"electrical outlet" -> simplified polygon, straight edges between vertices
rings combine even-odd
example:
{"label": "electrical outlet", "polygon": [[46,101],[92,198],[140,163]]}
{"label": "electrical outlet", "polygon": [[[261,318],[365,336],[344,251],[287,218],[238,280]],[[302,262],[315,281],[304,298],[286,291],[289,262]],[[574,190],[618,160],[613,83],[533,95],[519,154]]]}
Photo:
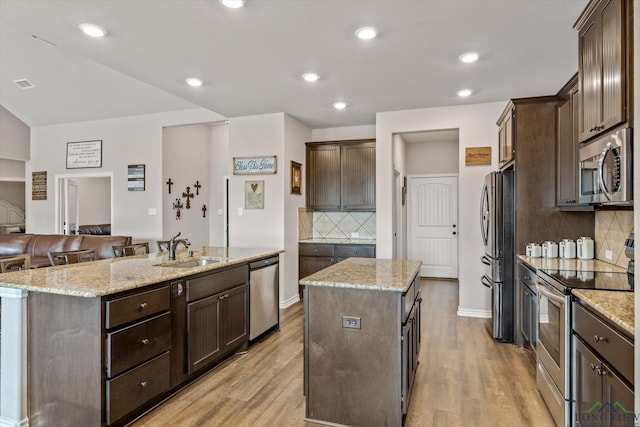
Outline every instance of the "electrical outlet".
{"label": "electrical outlet", "polygon": [[343,328],[356,329],[361,329],[361,319],[360,317],[350,316],[342,316],[342,326]]}
{"label": "electrical outlet", "polygon": [[352,232],[351,234],[351,238],[359,238],[359,232]]}
{"label": "electrical outlet", "polygon": [[238,216],[242,216],[243,214],[243,208],[239,207],[238,206],[237,211]]}
{"label": "electrical outlet", "polygon": [[605,259],[609,260],[613,260],[613,255],[611,250],[605,250]]}

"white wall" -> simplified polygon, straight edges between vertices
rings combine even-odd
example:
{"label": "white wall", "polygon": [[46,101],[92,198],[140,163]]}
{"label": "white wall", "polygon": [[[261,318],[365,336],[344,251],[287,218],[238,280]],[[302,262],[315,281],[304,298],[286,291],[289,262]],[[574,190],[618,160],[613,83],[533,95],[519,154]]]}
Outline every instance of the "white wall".
{"label": "white wall", "polygon": [[[492,103],[378,113],[376,123],[376,167],[377,229],[377,258],[390,258],[392,254],[392,216],[393,205],[379,202],[383,200],[390,200],[393,189],[393,149],[393,135],[397,133],[446,129],[459,129],[459,210],[460,214],[459,237],[460,274],[459,279],[459,314],[468,315],[487,315],[490,307],[489,292],[478,281],[484,272],[480,260],[483,250],[480,234],[477,215],[483,179],[485,174],[497,168],[497,128],[495,122],[506,105],[505,101]],[[464,147],[492,146],[492,165],[467,167],[464,164]]]}
{"label": "white wall", "polygon": [[[26,207],[27,232],[36,233],[53,233],[55,229],[55,213],[54,180],[57,174],[75,174],[79,176],[99,172],[113,174],[113,203],[112,234],[117,235],[131,235],[135,241],[162,240],[162,194],[166,187],[162,178],[162,146],[163,128],[169,126],[219,121],[225,118],[204,108],[174,112],[37,127],[31,128],[31,159],[27,164],[27,177],[34,171],[47,171],[48,198],[43,201],[33,201],[27,198]],[[92,169],[66,169],[66,142],[102,139],[102,168]],[[130,192],[127,188],[127,168],[129,164],[146,164],[146,190],[142,192]],[[148,215],[148,208],[155,208],[158,215]],[[26,194],[31,193],[31,182],[27,179]]]}
{"label": "white wall", "polygon": [[108,177],[97,177],[77,180],[76,181],[78,185],[79,211],[79,217],[82,225],[111,224],[111,179]]}
{"label": "white wall", "polygon": [[0,105],[0,158],[19,160],[29,160],[30,156],[30,128],[5,108]]}
{"label": "white wall", "polygon": [[229,143],[228,126],[225,121],[221,123],[210,126],[210,157],[209,161],[210,167],[209,186],[209,210],[206,215],[209,219],[209,241],[211,246],[224,246],[226,242],[224,232],[225,225],[224,218],[224,177],[229,176],[232,172],[232,165],[231,158],[229,154]]}
{"label": "white wall", "polygon": [[420,143],[410,143],[406,144],[406,171],[407,175],[422,174],[452,173],[457,173],[459,169],[459,152],[457,143],[449,141],[432,141]]}
{"label": "white wall", "polygon": [[25,209],[25,186],[24,182],[20,182],[0,181],[0,200],[4,200],[18,207],[24,211]]}
{"label": "white wall", "polygon": [[[162,180],[165,184],[162,191],[163,240],[167,240],[181,232],[181,238],[187,238],[190,242],[194,251],[199,247],[209,245],[209,218],[202,215],[202,206],[206,205],[209,210],[209,188],[212,184],[209,176],[210,144],[210,127],[203,124],[166,127],[163,131],[162,156]],[[173,208],[176,198],[180,200],[184,208],[180,210],[180,220],[176,215],[177,210]],[[186,209],[187,199],[184,195],[188,186],[193,196],[190,200],[190,209]],[[166,183],[170,177],[173,183],[170,195]],[[194,186],[197,180],[201,186],[198,196]]]}
{"label": "white wall", "polygon": [[332,141],[356,139],[369,139],[376,138],[376,125],[363,125],[361,126],[357,126],[333,128],[313,129],[311,132],[311,141],[315,142],[324,141]]}

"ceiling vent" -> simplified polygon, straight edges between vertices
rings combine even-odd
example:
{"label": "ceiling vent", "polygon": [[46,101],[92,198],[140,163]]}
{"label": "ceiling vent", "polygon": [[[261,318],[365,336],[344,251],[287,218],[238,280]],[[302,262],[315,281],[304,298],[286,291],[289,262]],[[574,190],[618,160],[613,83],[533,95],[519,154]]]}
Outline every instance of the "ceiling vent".
{"label": "ceiling vent", "polygon": [[22,89],[29,89],[34,87],[34,86],[31,82],[26,79],[21,79],[19,80],[15,80],[14,83]]}

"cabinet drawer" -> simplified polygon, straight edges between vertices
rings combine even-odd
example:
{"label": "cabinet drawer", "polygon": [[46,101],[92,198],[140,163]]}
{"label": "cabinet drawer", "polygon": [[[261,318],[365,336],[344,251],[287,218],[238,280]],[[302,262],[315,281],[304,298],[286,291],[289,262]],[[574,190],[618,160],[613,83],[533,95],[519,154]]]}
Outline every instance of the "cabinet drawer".
{"label": "cabinet drawer", "polygon": [[299,255],[304,256],[317,256],[334,257],[334,245],[305,244],[299,244]]}
{"label": "cabinet drawer", "polygon": [[111,380],[106,381],[106,410],[107,424],[113,423],[145,403],[169,389],[170,385],[170,353],[167,352],[129,372]]}
{"label": "cabinet drawer", "polygon": [[618,371],[629,381],[633,384],[634,378],[634,367],[633,363],[634,351],[634,344],[601,320],[596,317],[579,304],[574,303],[574,329],[579,336],[608,362],[608,364]]}
{"label": "cabinet drawer", "polygon": [[106,302],[106,310],[105,321],[107,329],[139,319],[169,309],[170,305],[170,294],[169,285],[164,287],[112,300]]}
{"label": "cabinet drawer", "polygon": [[186,300],[189,302],[197,300],[201,298],[216,294],[240,285],[248,283],[249,268],[247,264],[225,270],[219,271],[195,278],[191,278],[186,281]]}
{"label": "cabinet drawer", "polygon": [[375,258],[375,247],[370,245],[336,245],[335,250],[335,256],[338,257],[348,258],[349,257],[354,257]]}
{"label": "cabinet drawer", "polygon": [[171,313],[165,313],[155,317],[108,334],[106,343],[107,347],[107,376],[111,378],[126,370],[159,354],[170,349],[171,345]]}
{"label": "cabinet drawer", "polygon": [[519,265],[519,277],[520,281],[524,283],[532,290],[536,290],[535,282],[536,272],[528,268],[524,263],[520,262]]}

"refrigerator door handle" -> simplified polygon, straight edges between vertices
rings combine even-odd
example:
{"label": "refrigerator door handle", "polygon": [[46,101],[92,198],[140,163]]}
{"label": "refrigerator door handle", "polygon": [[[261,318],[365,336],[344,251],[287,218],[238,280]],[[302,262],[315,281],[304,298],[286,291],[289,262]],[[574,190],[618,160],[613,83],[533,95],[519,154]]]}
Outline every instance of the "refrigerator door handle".
{"label": "refrigerator door handle", "polygon": [[490,279],[485,275],[484,274],[481,280],[481,283],[486,287],[490,289],[494,288],[493,287],[493,286]]}

